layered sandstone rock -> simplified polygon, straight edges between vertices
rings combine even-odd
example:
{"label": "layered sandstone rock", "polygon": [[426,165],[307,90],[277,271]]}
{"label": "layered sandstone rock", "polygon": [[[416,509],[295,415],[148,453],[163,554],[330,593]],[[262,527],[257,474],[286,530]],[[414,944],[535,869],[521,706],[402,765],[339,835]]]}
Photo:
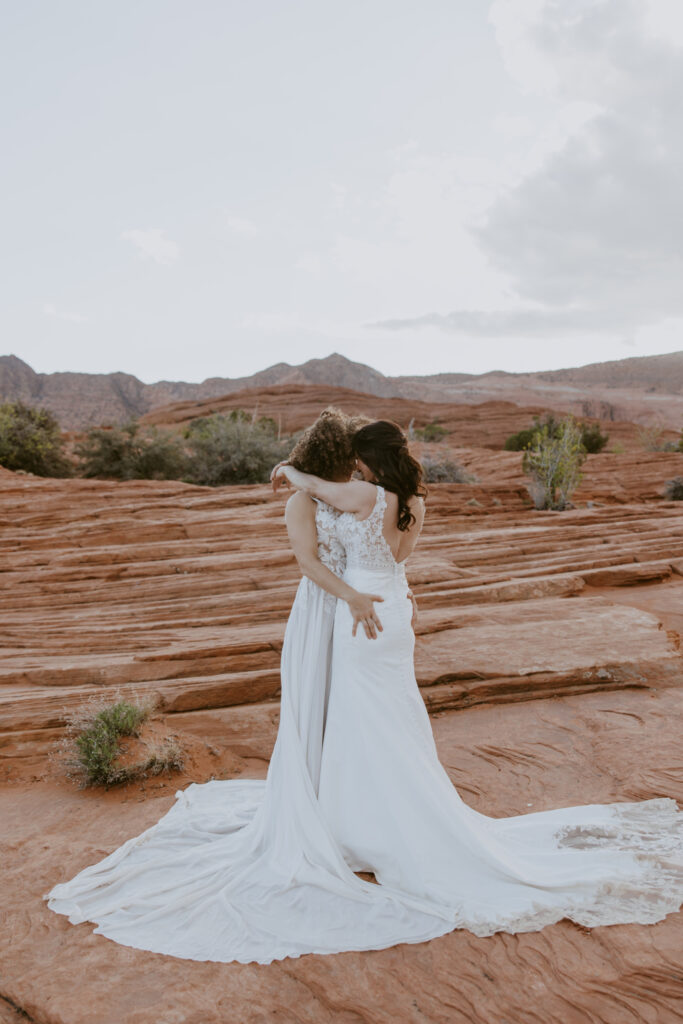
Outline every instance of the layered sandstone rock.
{"label": "layered sandstone rock", "polygon": [[[215,1024],[228,1022],[481,1021],[674,1022],[680,1010],[680,914],[649,928],[633,925],[587,931],[565,921],[537,933],[481,939],[461,931],[426,944],[362,954],[302,958],[267,967],[192,963],[127,949],[49,912],[40,897],[50,886],[96,860],[157,820],[188,781],[264,774],[278,725],[279,649],[299,574],[286,542],[282,499],[264,486],[215,489],[162,481],[43,480],[2,471],[0,506],[0,634],[0,808],[5,882],[2,988],[6,1015],[20,1011],[42,1024]],[[421,607],[415,666],[444,764],[467,802],[496,817],[569,804],[670,796],[683,802],[678,723],[683,707],[683,670],[678,646],[683,625],[683,507],[658,497],[658,485],[680,467],[681,455],[637,452],[591,457],[575,509],[561,513],[533,511],[525,488],[518,455],[481,447],[451,450],[478,482],[431,487],[425,531],[407,570]],[[185,773],[103,792],[75,790],[47,759],[71,711],[92,697],[154,694],[162,711],[161,725],[181,739],[188,753]]]}

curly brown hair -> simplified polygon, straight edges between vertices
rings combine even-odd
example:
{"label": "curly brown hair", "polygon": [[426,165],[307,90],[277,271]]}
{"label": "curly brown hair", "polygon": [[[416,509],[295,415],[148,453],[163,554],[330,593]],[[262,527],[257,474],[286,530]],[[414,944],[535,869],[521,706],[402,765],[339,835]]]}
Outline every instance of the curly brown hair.
{"label": "curly brown hair", "polygon": [[299,470],[327,480],[344,480],[349,478],[355,466],[355,455],[352,449],[352,438],[359,425],[359,417],[351,417],[334,407],[325,408],[315,422],[308,427],[291,452],[288,461],[290,465]]}

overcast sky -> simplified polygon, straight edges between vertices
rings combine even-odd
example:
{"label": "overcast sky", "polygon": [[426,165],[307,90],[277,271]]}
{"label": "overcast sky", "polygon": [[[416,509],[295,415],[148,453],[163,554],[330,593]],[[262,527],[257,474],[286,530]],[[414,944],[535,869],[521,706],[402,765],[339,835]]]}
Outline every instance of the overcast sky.
{"label": "overcast sky", "polygon": [[0,108],[2,115],[1,352],[17,354],[37,370],[128,371],[147,381],[246,375],[280,360],[294,363],[338,351],[387,373],[545,369],[683,349],[683,3],[679,0],[165,0],[22,0],[3,4],[0,37]]}

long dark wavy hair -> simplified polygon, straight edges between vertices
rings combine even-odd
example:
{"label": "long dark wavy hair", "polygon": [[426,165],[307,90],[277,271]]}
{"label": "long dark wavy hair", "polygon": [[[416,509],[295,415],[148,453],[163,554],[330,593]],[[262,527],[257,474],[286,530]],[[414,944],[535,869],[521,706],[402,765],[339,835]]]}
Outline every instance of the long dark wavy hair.
{"label": "long dark wavy hair", "polygon": [[397,495],[398,499],[398,528],[402,531],[407,530],[415,520],[408,504],[410,498],[414,496],[426,496],[427,490],[422,481],[422,466],[410,453],[406,436],[396,422],[385,420],[379,420],[362,427],[353,435],[352,442],[353,451],[372,471],[378,484]]}

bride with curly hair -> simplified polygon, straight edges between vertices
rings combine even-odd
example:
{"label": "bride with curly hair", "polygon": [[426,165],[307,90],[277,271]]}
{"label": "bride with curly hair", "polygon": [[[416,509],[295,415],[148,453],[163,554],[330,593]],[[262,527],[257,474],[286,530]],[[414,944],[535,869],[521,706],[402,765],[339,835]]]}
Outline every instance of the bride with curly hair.
{"label": "bride with curly hair", "polygon": [[[364,593],[344,581],[345,552],[335,532],[338,510],[301,492],[290,498],[285,519],[294,552],[303,572],[286,627],[281,659],[281,699],[279,728],[266,780],[213,780],[177,791],[175,804],[157,823],[45,895],[49,908],[75,923],[96,922],[95,932],[126,946],[199,961],[266,962],[306,954],[382,948],[400,941],[418,942],[451,930],[450,921],[421,908],[420,902],[358,877],[347,864],[317,800],[336,608],[342,603],[348,612],[348,635],[359,633],[373,643],[383,628],[373,606],[382,596]],[[330,408],[307,430],[290,455],[291,466],[332,482],[348,481],[356,461],[350,442],[360,422]]]}

